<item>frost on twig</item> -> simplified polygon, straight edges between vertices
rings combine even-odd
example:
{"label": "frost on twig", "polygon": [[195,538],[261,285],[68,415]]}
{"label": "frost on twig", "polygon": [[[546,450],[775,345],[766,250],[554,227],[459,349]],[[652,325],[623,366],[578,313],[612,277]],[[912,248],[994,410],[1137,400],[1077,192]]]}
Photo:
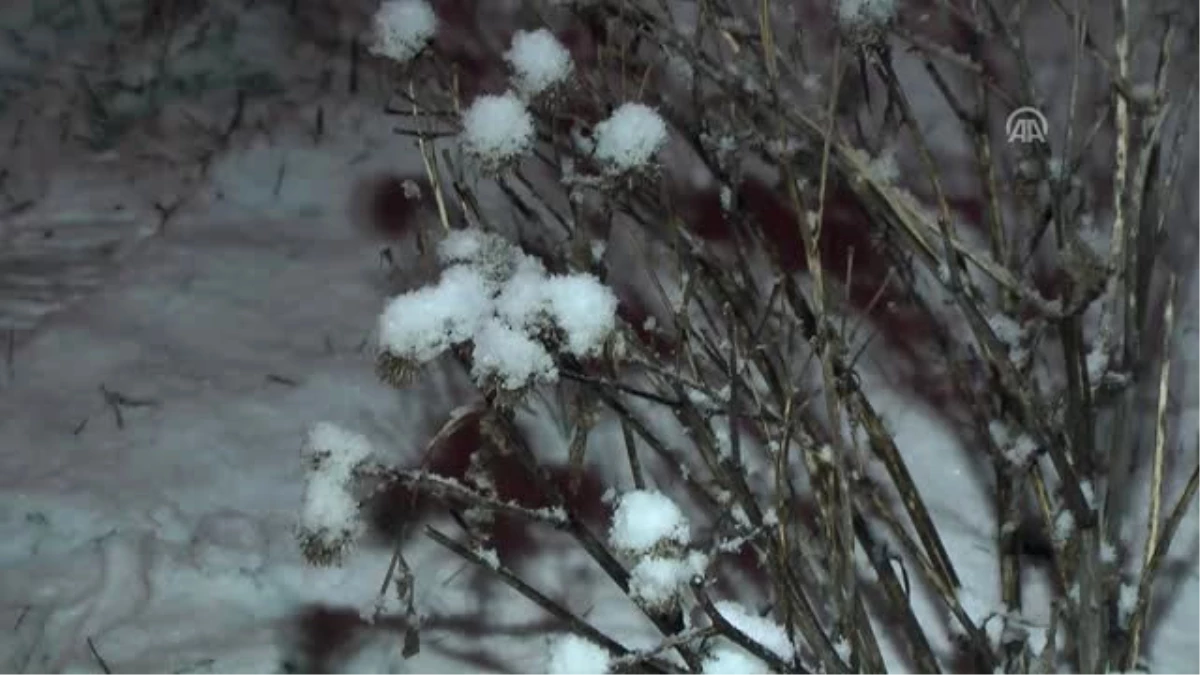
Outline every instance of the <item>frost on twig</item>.
{"label": "frost on twig", "polygon": [[606,165],[611,172],[622,173],[647,168],[656,153],[663,148],[667,140],[667,125],[653,108],[640,103],[625,103],[616,109],[611,116],[597,125],[594,131],[595,148],[594,156]]}

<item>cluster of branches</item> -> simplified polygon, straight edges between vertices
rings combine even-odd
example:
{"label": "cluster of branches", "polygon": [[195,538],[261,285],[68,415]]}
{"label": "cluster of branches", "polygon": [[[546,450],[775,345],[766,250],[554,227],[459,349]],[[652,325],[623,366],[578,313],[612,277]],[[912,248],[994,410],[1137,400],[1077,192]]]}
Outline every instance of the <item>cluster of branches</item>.
{"label": "cluster of branches", "polygon": [[[631,485],[645,487],[654,468],[678,472],[692,498],[709,511],[713,541],[738,539],[756,550],[775,616],[799,646],[793,662],[784,662],[712,611],[705,578],[692,588],[712,626],[687,630],[675,614],[651,614],[663,634],[661,649],[642,654],[620,644],[507,568],[438,531],[434,540],[483,567],[634,669],[671,668],[658,657],[673,650],[694,670],[699,642],[722,633],[781,671],[884,671],[880,629],[922,673],[953,667],[933,645],[931,620],[914,609],[914,584],[940,604],[971,668],[984,672],[1105,671],[1139,666],[1157,574],[1198,487],[1195,460],[1180,495],[1167,495],[1166,466],[1195,440],[1171,435],[1172,333],[1178,314],[1178,265],[1161,248],[1179,222],[1181,179],[1194,161],[1181,141],[1195,120],[1196,76],[1177,57],[1196,47],[1195,14],[1186,8],[1132,15],[1128,0],[1031,3],[994,0],[933,0],[877,23],[838,23],[836,7],[764,0],[710,0],[678,4],[600,0],[547,7],[537,21],[592,26],[601,37],[595,62],[539,110],[539,144],[532,158],[483,178],[438,138],[456,133],[459,76],[451,64],[426,59],[397,74],[411,133],[417,135],[444,228],[455,212],[474,226],[510,235],[554,270],[586,270],[610,280],[627,273],[590,254],[593,241],[618,234],[636,239],[648,280],[638,301],[648,314],[624,311],[621,344],[597,363],[560,363],[560,373],[579,400],[571,462],[578,470],[589,457],[589,428],[601,413],[619,421]],[[944,374],[974,462],[991,475],[998,579],[981,579],[956,561],[865,376],[872,335],[898,310],[922,326],[919,368]],[[616,178],[598,173],[576,130],[626,99],[650,103],[668,120],[680,153],[712,179],[728,226],[719,242],[698,233],[672,169]],[[1022,627],[1022,520],[1029,512],[1049,541],[1053,593],[1045,649],[1035,649]],[[628,571],[558,486],[540,482],[561,519],[529,511],[529,520],[573,535],[620,588],[629,589]],[[1061,68],[1067,91],[1045,92],[1030,52],[1041,21],[1066,30],[1070,59]],[[832,237],[830,211],[848,200],[869,224],[870,236],[836,264],[823,251]],[[1035,105],[1054,121],[1046,142],[1016,146],[999,132],[1005,114],[1021,105]],[[485,428],[498,446],[544,476],[512,425],[512,402],[488,399]],[[449,504],[523,514],[519,507],[414,474],[404,480]],[[772,184],[788,221],[782,239],[741,187],[750,179]],[[966,584],[996,583],[1004,606],[990,619],[965,608]],[[979,208],[977,227],[965,224],[947,184],[965,179]],[[921,97],[937,97],[958,125],[931,134]],[[1144,541],[1121,541],[1124,516],[1145,513]],[[948,176],[945,147],[963,148],[969,174]],[[875,156],[898,147],[905,179],[880,169]],[[1149,487],[1130,480],[1134,467],[1149,465]],[[484,193],[499,194],[509,209],[485,205]],[[862,283],[871,284],[867,302],[850,302]],[[692,11],[692,29],[681,29],[682,4]],[[855,270],[856,255],[884,268]]]}

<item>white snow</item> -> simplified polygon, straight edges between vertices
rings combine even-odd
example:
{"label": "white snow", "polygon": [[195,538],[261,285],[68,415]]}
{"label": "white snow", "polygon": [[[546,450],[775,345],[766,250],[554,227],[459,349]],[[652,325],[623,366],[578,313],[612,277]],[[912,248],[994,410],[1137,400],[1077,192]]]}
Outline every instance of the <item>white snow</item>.
{"label": "white snow", "polygon": [[447,268],[438,284],[422,288],[393,298],[387,305],[379,319],[380,346],[388,352],[399,357],[425,362],[437,357],[450,346],[468,340],[479,331],[490,308],[488,284],[480,273],[466,265]]}
{"label": "white snow", "polygon": [[723,618],[747,636],[783,660],[790,661],[794,658],[794,648],[787,636],[786,631],[778,624],[768,619],[749,612],[746,608],[737,603],[728,601],[719,601],[714,603],[716,608]]}
{"label": "white snow", "polygon": [[438,256],[443,263],[452,263],[436,285],[420,288],[392,299],[380,316],[380,347],[390,354],[422,363],[437,357],[448,347],[470,341],[474,345],[472,375],[478,384],[495,384],[513,391],[535,382],[553,382],[558,378],[553,356],[540,341],[554,325],[564,333],[567,352],[582,357],[596,354],[615,329],[617,302],[614,293],[589,274],[547,276],[543,265],[495,234],[470,229],[451,232],[439,245]]}
{"label": "white snow", "polygon": [[464,113],[462,119],[463,129],[462,140],[466,150],[482,160],[489,166],[500,166],[529,151],[535,139],[534,119],[520,98],[511,92],[500,95],[485,94],[478,96]]}
{"label": "white snow", "polygon": [[437,17],[430,5],[424,0],[383,0],[372,19],[371,41],[368,48],[371,53],[403,63],[408,62],[421,51],[437,30]]}
{"label": "white snow", "polygon": [[610,669],[611,656],[607,650],[584,638],[573,634],[568,634],[552,638],[550,642],[548,658],[545,665],[545,672],[558,675],[587,675],[607,673]]}
{"label": "white snow", "polygon": [[641,103],[628,102],[621,105],[607,118],[594,128],[595,156],[618,171],[629,171],[646,166],[667,142],[667,125],[653,108]]}
{"label": "white snow", "polygon": [[707,675],[765,675],[771,672],[766,663],[737,646],[721,644],[713,649],[703,662],[703,672]]}
{"label": "white snow", "polygon": [[513,274],[504,285],[496,299],[496,313],[512,326],[533,329],[541,328],[551,322],[549,302],[546,293],[546,272],[541,263],[532,258],[524,257]]}
{"label": "white snow", "polygon": [[683,558],[650,556],[641,558],[630,571],[630,596],[652,607],[664,607],[676,601],[686,591],[691,580],[698,575],[703,575],[707,564],[707,557],[697,552],[692,552]]}
{"label": "white snow", "polygon": [[618,302],[613,292],[595,277],[587,273],[571,275],[555,275],[548,278],[544,285],[544,291],[556,323],[566,334],[568,350],[574,355],[585,356],[597,352],[615,328],[615,319]]}
{"label": "white snow", "polygon": [[614,513],[609,537],[611,544],[618,549],[634,554],[646,553],[665,542],[686,546],[690,541],[690,527],[687,519],[681,510],[670,498],[658,491],[646,490],[634,490],[622,494]]}
{"label": "white snow", "polygon": [[542,345],[495,319],[487,320],[474,337],[472,376],[479,382],[485,382],[492,378],[497,378],[503,388],[511,390],[519,389],[535,381],[550,382],[557,378],[557,369],[551,356]]}
{"label": "white snow", "polygon": [[533,31],[517,31],[513,37],[510,49],[503,55],[514,71],[514,84],[520,92],[528,96],[535,96],[552,87],[565,81],[572,74],[574,66],[569,52],[548,29],[543,28]]}
{"label": "white snow", "polygon": [[316,557],[340,560],[345,551],[363,531],[364,527],[359,517],[358,501],[348,489],[354,469],[366,461],[374,452],[369,441],[363,436],[327,422],[316,424],[310,431],[305,455],[309,465],[301,508],[300,531],[307,550],[317,549]]}

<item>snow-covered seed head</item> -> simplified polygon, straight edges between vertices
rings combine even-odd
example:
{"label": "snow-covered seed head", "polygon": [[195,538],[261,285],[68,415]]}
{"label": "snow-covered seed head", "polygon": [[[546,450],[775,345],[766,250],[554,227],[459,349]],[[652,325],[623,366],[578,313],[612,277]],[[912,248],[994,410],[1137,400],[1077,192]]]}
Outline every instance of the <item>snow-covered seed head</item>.
{"label": "snow-covered seed head", "polygon": [[500,320],[492,319],[485,322],[474,338],[473,343],[471,375],[478,386],[512,392],[518,392],[537,382],[551,382],[557,379],[558,373],[552,357],[543,346],[523,333],[510,327]]}
{"label": "snow-covered seed head", "polygon": [[643,557],[630,569],[629,590],[630,596],[644,607],[657,611],[661,611],[675,608],[694,578],[704,576],[709,561],[706,555],[695,551],[682,555],[671,555]]}
{"label": "snow-covered seed head", "polygon": [[302,554],[312,565],[327,566],[338,564],[364,531],[365,527],[360,516],[358,499],[351,492],[355,471],[374,454],[370,442],[360,434],[348,431],[329,423],[319,423],[310,430],[304,449],[307,472],[297,536]]}
{"label": "snow-covered seed head", "polygon": [[608,165],[609,169],[619,173],[646,167],[667,142],[667,126],[661,116],[652,108],[643,104],[630,102],[622,105],[607,119],[599,123],[594,130],[595,152],[596,158]]}
{"label": "snow-covered seed head", "polygon": [[543,28],[531,32],[519,31],[514,35],[510,49],[503,56],[510,65],[514,74],[514,84],[521,93],[529,97],[534,97],[549,89],[566,81],[573,71],[573,63],[569,52],[549,30]]}
{"label": "snow-covered seed head", "polygon": [[446,269],[438,284],[421,288],[393,298],[379,317],[379,337],[381,349],[397,357],[419,363],[426,363],[438,357],[448,348],[467,341],[475,334],[491,307],[491,289],[486,279],[476,270],[463,266],[456,266]]}
{"label": "snow-covered seed head", "polygon": [[535,138],[534,120],[523,102],[512,91],[501,95],[480,95],[465,112],[462,119],[463,125],[462,143],[467,151],[482,161],[485,167],[492,170],[498,170],[530,150]]}
{"label": "snow-covered seed head", "polygon": [[690,543],[690,527],[686,517],[676,504],[661,492],[649,490],[634,490],[621,495],[613,515],[609,539],[614,548],[635,556],[646,556],[665,549],[677,549]]}
{"label": "snow-covered seed head", "polygon": [[418,54],[435,33],[437,28],[437,17],[430,5],[424,0],[384,0],[373,17],[372,21],[370,41],[368,49],[370,53],[391,59],[401,63],[406,63]]}
{"label": "snow-covered seed head", "polygon": [[598,354],[605,343],[615,331],[618,301],[612,290],[589,273],[566,275],[555,275],[546,279],[543,285],[543,293],[556,327],[563,332],[565,349],[579,358]]}
{"label": "snow-covered seed head", "polygon": [[581,673],[594,674],[610,673],[612,656],[607,650],[584,638],[573,634],[567,634],[550,639],[548,656],[544,671],[553,675],[576,675]]}

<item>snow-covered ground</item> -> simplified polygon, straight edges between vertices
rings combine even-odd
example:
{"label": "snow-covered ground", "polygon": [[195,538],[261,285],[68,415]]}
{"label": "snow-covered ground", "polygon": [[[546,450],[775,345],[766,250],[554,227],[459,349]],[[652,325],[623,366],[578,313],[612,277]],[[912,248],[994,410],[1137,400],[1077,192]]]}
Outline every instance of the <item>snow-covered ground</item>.
{"label": "snow-covered ground", "polygon": [[[0,124],[11,201],[0,216],[0,491],[0,669],[12,672],[61,671],[280,672],[282,668],[388,672],[540,669],[544,652],[537,608],[504,587],[471,583],[475,571],[420,536],[406,551],[416,577],[418,605],[432,623],[417,657],[403,661],[398,631],[358,624],[358,610],[372,603],[391,556],[386,547],[361,546],[343,568],[317,569],[303,563],[294,530],[303,482],[300,447],[308,426],[325,419],[363,432],[401,460],[413,461],[452,408],[470,398],[459,377],[433,377],[405,392],[378,382],[367,343],[388,291],[379,245],[351,226],[349,205],[357,184],[378,171],[420,172],[420,157],[375,106],[331,93],[249,107],[242,129],[202,161],[183,154],[204,145],[182,120],[98,152],[59,135],[57,114],[78,105],[78,90],[48,85],[26,89],[5,108]],[[902,393],[883,393],[880,400],[903,452],[925,486],[955,558],[983,608],[996,605],[987,500],[958,457],[957,442],[938,419]],[[1166,572],[1176,583],[1158,601],[1159,620],[1147,650],[1155,672],[1199,671],[1196,508],[1181,529]],[[558,593],[617,637],[638,642],[619,595],[587,580],[595,571],[578,557],[562,553],[524,569],[549,594]],[[265,26],[246,49],[260,60],[296,57],[268,27],[282,8],[268,4],[243,20]],[[451,637],[456,615],[481,615],[509,627],[487,635]],[[1180,376],[1194,379],[1181,406],[1196,406],[1194,294],[1189,300],[1190,359]],[[231,106],[209,100],[197,109],[227,123]],[[42,66],[42,75],[60,77],[73,66],[67,58]],[[345,643],[329,662],[315,643]],[[312,132],[319,108],[323,129],[319,140]],[[180,202],[166,219],[161,209]],[[337,640],[357,629],[361,638]]]}

